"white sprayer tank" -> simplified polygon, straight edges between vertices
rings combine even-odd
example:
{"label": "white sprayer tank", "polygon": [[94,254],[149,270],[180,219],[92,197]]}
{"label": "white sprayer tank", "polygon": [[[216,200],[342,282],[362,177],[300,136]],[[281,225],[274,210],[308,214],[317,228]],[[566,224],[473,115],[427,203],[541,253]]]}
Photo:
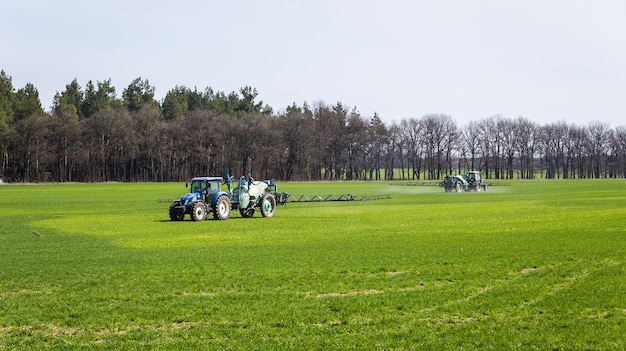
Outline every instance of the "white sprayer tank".
{"label": "white sprayer tank", "polygon": [[264,194],[265,190],[268,186],[265,182],[259,181],[252,181],[249,187],[247,182],[245,182],[233,190],[233,196],[239,196],[239,208],[247,208],[249,205],[251,199],[258,200],[258,198]]}

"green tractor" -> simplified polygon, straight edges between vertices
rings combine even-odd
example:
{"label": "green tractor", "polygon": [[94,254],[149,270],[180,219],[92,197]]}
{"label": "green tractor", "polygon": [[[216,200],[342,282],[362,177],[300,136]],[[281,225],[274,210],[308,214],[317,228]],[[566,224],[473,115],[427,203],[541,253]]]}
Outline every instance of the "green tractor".
{"label": "green tractor", "polygon": [[450,192],[454,191],[458,192],[469,191],[488,191],[488,185],[484,181],[481,176],[479,171],[471,171],[461,175],[451,175],[445,176],[443,182],[440,183],[440,186],[444,187],[446,192]]}

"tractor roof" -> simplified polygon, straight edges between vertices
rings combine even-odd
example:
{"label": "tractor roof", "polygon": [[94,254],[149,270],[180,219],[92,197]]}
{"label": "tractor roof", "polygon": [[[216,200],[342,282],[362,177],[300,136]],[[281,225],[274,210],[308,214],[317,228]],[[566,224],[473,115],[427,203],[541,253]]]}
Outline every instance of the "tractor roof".
{"label": "tractor roof", "polygon": [[223,181],[223,177],[195,177],[190,180],[195,181],[218,181],[222,182]]}

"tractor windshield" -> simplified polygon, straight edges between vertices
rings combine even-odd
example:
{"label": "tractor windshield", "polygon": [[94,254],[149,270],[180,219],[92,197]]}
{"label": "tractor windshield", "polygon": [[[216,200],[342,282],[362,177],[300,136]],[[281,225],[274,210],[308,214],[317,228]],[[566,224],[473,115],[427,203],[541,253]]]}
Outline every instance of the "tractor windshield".
{"label": "tractor windshield", "polygon": [[198,181],[194,180],[191,185],[191,192],[194,193],[198,193],[202,194],[204,192],[202,191],[206,189],[206,183],[203,181]]}
{"label": "tractor windshield", "polygon": [[191,193],[208,194],[215,194],[219,192],[221,188],[220,185],[220,181],[206,180],[193,180],[191,184]]}

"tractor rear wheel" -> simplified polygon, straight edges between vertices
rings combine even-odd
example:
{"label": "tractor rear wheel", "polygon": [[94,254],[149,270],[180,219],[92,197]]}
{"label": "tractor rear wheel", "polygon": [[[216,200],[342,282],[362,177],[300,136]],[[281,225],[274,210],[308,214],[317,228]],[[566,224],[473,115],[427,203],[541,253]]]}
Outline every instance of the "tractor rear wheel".
{"label": "tractor rear wheel", "polygon": [[229,198],[225,195],[221,195],[217,200],[213,211],[214,213],[214,219],[219,220],[226,220],[230,217],[231,207],[231,203]]}
{"label": "tractor rear wheel", "polygon": [[191,213],[191,218],[195,221],[201,221],[205,220],[207,216],[207,212],[206,207],[203,203],[199,202],[198,202],[193,205]]}
{"label": "tractor rear wheel", "polygon": [[274,215],[276,208],[276,199],[274,195],[270,193],[265,193],[262,199],[260,207],[262,216],[265,217],[271,217]]}

